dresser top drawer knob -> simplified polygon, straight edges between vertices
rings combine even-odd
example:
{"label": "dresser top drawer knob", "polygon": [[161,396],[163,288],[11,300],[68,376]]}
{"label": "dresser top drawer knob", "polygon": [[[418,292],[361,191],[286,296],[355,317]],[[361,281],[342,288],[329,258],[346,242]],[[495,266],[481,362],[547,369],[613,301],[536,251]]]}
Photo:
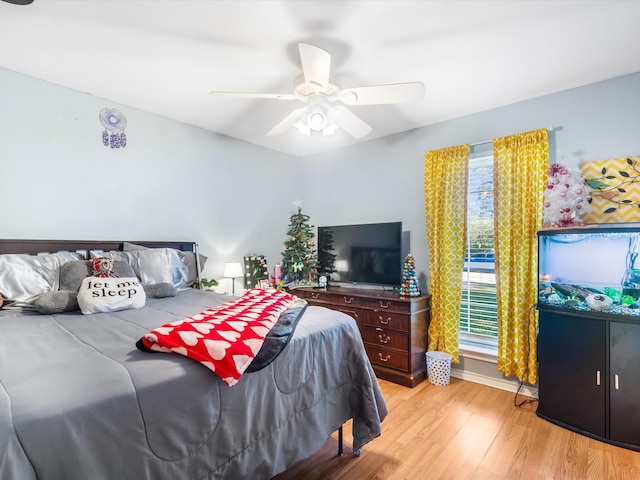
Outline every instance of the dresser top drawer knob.
{"label": "dresser top drawer knob", "polygon": [[344,302],[348,304],[354,303],[353,302],[353,297],[345,297],[347,296],[343,297],[344,298]]}
{"label": "dresser top drawer knob", "polygon": [[384,302],[380,300],[379,302],[380,308],[387,309],[391,304],[391,302],[389,301]]}

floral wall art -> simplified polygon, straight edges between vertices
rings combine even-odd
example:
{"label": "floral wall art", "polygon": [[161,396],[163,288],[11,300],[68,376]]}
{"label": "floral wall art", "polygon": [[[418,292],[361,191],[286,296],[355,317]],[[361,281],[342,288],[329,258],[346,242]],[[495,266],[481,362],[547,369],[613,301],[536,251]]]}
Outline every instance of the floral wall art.
{"label": "floral wall art", "polygon": [[609,223],[621,223],[640,222],[640,155],[634,156],[582,163],[580,169],[591,194],[591,209],[583,218],[583,222],[592,224]]}

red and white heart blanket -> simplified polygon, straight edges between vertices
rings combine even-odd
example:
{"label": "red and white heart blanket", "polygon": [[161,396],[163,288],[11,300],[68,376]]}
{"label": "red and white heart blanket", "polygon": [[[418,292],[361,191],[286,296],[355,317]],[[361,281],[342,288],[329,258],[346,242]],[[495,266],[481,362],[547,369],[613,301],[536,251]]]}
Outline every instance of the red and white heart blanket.
{"label": "red and white heart blanket", "polygon": [[151,351],[179,353],[199,362],[218,374],[227,385],[231,386],[237,383],[244,372],[251,363],[264,343],[265,338],[283,312],[298,300],[296,296],[280,291],[268,291],[254,288],[238,298],[183,320],[164,325],[149,332],[142,337],[141,343]]}

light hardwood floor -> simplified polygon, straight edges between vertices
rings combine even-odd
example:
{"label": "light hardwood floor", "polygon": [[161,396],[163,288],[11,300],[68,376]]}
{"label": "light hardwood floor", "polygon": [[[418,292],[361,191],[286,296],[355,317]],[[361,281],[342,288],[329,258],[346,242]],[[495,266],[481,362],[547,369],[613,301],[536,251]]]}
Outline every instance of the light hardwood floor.
{"label": "light hardwood floor", "polygon": [[[379,380],[390,412],[382,425],[382,435],[363,447],[361,457],[353,457],[351,447],[351,423],[345,424],[345,455],[337,457],[337,434],[333,435],[318,453],[274,478],[278,480],[363,480],[372,479],[381,480],[420,479],[465,480],[537,479],[569,480],[636,480],[640,479],[640,453],[617,447],[576,434],[537,417],[535,413],[536,403],[528,403],[519,408],[515,407],[513,393],[458,379],[452,378],[449,386],[435,386],[426,381],[412,389]],[[527,399],[519,395],[518,401]]]}

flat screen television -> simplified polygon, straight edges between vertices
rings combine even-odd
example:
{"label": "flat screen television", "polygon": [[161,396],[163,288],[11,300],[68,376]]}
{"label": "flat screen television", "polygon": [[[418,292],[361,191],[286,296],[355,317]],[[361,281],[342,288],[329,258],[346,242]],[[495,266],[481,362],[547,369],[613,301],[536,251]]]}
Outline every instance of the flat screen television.
{"label": "flat screen television", "polygon": [[377,285],[398,287],[401,282],[402,268],[402,222],[389,222],[352,225],[326,226],[318,227],[318,274],[327,276],[330,284],[347,286],[356,284]]}

